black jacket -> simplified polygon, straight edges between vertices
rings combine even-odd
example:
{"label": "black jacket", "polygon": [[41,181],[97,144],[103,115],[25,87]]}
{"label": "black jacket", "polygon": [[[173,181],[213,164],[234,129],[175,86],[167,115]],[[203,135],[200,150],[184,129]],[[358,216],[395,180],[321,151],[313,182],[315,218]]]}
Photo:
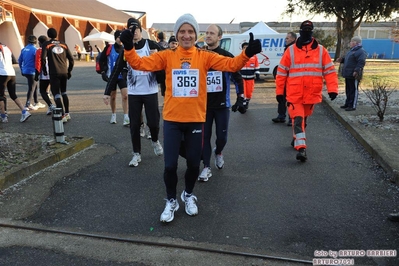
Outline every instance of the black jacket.
{"label": "black jacket", "polygon": [[44,42],[42,46],[42,53],[41,58],[42,64],[42,70],[46,65],[46,57],[48,60],[49,75],[64,74],[71,73],[74,65],[74,60],[72,55],[68,47],[65,43],[55,39],[51,39],[51,40]]}
{"label": "black jacket", "polygon": [[[230,77],[236,86],[236,94],[244,94],[242,75],[238,72],[233,73],[229,72],[223,72],[223,90],[220,92],[207,93],[207,108],[227,108],[231,107],[230,98]],[[235,57],[231,53],[223,49],[219,46],[215,49],[210,51],[217,53],[224,56],[231,57]],[[213,72],[213,69],[208,70]]]}

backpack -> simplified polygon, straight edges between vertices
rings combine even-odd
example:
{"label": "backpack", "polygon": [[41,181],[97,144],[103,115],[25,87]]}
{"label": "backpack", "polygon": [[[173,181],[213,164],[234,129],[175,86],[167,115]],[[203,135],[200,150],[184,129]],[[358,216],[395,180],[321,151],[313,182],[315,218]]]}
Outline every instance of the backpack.
{"label": "backpack", "polygon": [[107,46],[102,52],[97,55],[96,59],[96,63],[95,68],[97,73],[100,74],[101,74],[102,70],[104,70],[106,67],[106,61],[102,62],[100,62],[100,59],[103,53],[105,52],[106,57],[107,56],[111,53],[112,45],[107,45]]}

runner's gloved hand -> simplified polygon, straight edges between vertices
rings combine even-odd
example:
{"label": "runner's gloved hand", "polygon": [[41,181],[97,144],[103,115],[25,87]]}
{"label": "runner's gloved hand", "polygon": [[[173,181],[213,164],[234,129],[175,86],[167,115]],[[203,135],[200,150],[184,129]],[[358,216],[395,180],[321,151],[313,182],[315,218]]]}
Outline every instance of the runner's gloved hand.
{"label": "runner's gloved hand", "polygon": [[332,101],[336,98],[338,94],[334,92],[330,92],[332,93],[328,93],[329,97],[331,100]]}
{"label": "runner's gloved hand", "polygon": [[245,99],[243,98],[244,97],[238,96],[236,101],[237,109],[241,114],[244,114],[246,111],[247,110],[244,105]]}
{"label": "runner's gloved hand", "polygon": [[261,42],[258,39],[254,40],[254,37],[252,32],[250,32],[249,35],[250,37],[247,48],[246,47],[245,52],[246,56],[250,58],[258,53],[260,53],[262,50]]}
{"label": "runner's gloved hand", "polygon": [[46,69],[43,69],[42,72],[44,76],[47,76],[48,74]]}
{"label": "runner's gloved hand", "polygon": [[120,35],[120,40],[123,44],[125,50],[132,50],[133,48],[133,42],[134,32],[136,27],[134,25],[133,28],[131,30],[129,29],[123,31]]}
{"label": "runner's gloved hand", "polygon": [[108,82],[109,80],[105,72],[102,72],[101,74],[103,81]]}
{"label": "runner's gloved hand", "polygon": [[68,81],[71,77],[71,72],[68,72],[67,77]]}
{"label": "runner's gloved hand", "polygon": [[236,102],[232,107],[232,111],[235,112],[238,110],[241,114],[244,114],[246,111],[246,109],[244,105],[244,101],[245,101],[243,97],[239,96],[238,95]]}

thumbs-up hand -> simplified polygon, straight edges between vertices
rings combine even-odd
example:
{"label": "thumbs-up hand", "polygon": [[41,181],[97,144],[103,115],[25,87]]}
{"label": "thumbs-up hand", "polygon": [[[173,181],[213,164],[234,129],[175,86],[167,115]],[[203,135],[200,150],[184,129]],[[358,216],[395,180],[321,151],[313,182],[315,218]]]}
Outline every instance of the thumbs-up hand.
{"label": "thumbs-up hand", "polygon": [[249,58],[253,56],[262,51],[261,43],[259,39],[254,40],[254,37],[252,32],[250,32],[249,35],[250,37],[248,45],[246,49],[245,48],[245,53]]}

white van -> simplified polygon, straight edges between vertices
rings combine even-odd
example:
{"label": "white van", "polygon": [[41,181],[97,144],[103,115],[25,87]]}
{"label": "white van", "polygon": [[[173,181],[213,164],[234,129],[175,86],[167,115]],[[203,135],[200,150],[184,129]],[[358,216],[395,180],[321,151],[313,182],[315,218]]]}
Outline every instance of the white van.
{"label": "white van", "polygon": [[[277,68],[284,52],[285,42],[286,33],[258,34],[254,33],[254,38],[260,40],[262,45],[262,51],[257,55],[260,67],[260,74],[267,75],[272,75],[276,78]],[[241,47],[242,43],[249,41],[249,34],[245,33],[246,34],[224,34],[220,42],[220,47],[230,52],[235,56],[241,53],[242,51]]]}

